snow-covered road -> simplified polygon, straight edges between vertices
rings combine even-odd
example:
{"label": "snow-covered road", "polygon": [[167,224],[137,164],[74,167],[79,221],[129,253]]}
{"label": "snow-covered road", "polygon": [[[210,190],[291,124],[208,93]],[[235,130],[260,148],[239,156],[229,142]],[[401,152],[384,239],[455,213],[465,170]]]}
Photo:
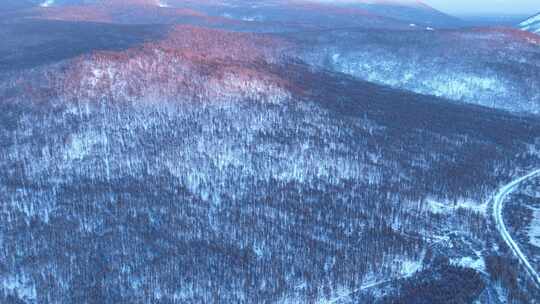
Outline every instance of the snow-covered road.
{"label": "snow-covered road", "polygon": [[538,273],[531,264],[527,256],[523,253],[518,245],[509,233],[503,219],[503,208],[506,197],[510,194],[523,182],[536,177],[540,175],[540,169],[539,169],[515,180],[501,188],[498,191],[493,198],[493,214],[497,228],[505,242],[510,248],[514,254],[519,260],[533,280],[537,288],[540,288],[540,277]]}

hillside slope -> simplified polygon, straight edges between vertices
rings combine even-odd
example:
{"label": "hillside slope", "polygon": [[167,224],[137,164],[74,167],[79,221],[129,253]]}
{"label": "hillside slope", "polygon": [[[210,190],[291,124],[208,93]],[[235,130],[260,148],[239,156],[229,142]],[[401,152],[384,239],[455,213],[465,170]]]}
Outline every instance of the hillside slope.
{"label": "hillside slope", "polygon": [[497,28],[424,31],[358,30],[339,30],[292,34],[288,35],[300,48],[297,56],[305,62],[329,70],[345,73],[361,79],[429,95],[433,95],[458,101],[518,112],[540,114],[540,38],[533,34],[513,29]]}

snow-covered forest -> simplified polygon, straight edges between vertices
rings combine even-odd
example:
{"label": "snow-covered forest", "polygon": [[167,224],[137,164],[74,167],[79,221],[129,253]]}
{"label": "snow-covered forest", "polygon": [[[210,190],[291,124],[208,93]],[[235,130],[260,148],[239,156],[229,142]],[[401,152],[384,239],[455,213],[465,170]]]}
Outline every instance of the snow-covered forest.
{"label": "snow-covered forest", "polygon": [[[515,30],[450,29],[444,32],[394,28],[408,23],[414,11],[428,24],[438,13],[410,6],[401,21],[396,7],[385,16],[373,15],[383,26],[389,17],[392,25],[382,30],[326,29],[333,24],[329,16],[320,30],[306,17],[295,31],[288,18],[269,5],[264,21],[237,20],[244,15],[211,2],[179,6],[178,1],[167,1],[168,8],[142,0],[134,4],[128,0],[111,2],[113,6],[59,2],[29,11],[9,10],[0,33],[0,108],[0,303],[534,303],[540,292],[501,236],[492,214],[494,193],[517,177],[538,168],[540,160],[538,45],[532,34],[517,35]],[[529,179],[508,194],[503,210],[508,229],[534,263],[538,262],[538,179]],[[314,21],[321,13],[315,4],[294,6],[294,10],[313,12]],[[199,8],[185,23],[173,20]],[[142,14],[148,16],[149,24],[132,24]],[[332,13],[351,18],[340,5]],[[236,16],[217,16],[228,12]]]}

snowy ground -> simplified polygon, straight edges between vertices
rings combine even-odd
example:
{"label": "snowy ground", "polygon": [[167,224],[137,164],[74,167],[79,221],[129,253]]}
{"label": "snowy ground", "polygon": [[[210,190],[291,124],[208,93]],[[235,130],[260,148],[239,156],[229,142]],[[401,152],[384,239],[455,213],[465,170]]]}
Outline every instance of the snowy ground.
{"label": "snowy ground", "polygon": [[531,223],[528,228],[528,232],[529,240],[530,244],[540,248],[540,208],[535,208],[533,212],[533,219]]}
{"label": "snowy ground", "polygon": [[47,0],[43,2],[39,5],[42,7],[49,7],[53,5],[55,1],[53,0]]}
{"label": "snowy ground", "polygon": [[454,212],[458,209],[465,209],[473,211],[483,215],[485,215],[487,211],[488,204],[487,202],[480,204],[476,202],[462,200],[464,201],[450,202],[442,202],[431,199],[426,200],[428,210],[432,213],[437,214],[442,214]]}
{"label": "snowy ground", "polygon": [[457,259],[453,259],[451,260],[452,264],[463,267],[477,270],[477,271],[485,273],[486,271],[486,266],[483,257],[479,256],[474,257],[466,256],[468,257],[464,257]]}

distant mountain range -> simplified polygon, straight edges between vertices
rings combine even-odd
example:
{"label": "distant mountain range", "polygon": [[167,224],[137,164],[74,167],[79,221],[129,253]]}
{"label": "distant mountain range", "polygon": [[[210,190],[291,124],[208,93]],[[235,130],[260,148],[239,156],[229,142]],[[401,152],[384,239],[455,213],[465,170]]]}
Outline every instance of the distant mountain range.
{"label": "distant mountain range", "polygon": [[[150,12],[154,19],[149,21],[160,23],[168,23],[179,22],[171,17],[171,10],[175,8],[189,8],[212,17],[227,18],[241,22],[277,23],[312,28],[358,27],[367,28],[405,28],[417,26],[432,27],[453,27],[461,24],[461,20],[445,14],[419,1],[387,1],[381,0],[369,1],[365,0],[353,1],[297,0],[293,1],[275,0],[270,1],[232,0],[219,1],[215,0],[196,1],[188,0],[35,0],[12,1],[7,0],[0,3],[0,11],[33,10],[39,9],[52,10],[47,12],[41,12],[49,19],[79,21],[91,21],[123,23],[145,23],[150,20],[140,20],[143,14],[137,13],[130,16],[134,11],[142,9],[152,9],[167,8],[171,9],[158,12]],[[59,7],[69,11],[58,12]],[[116,18],[103,18],[114,14]],[[91,18],[99,14],[101,18]],[[80,12],[83,7],[87,13]]]}
{"label": "distant mountain range", "polygon": [[[366,27],[375,28],[380,27],[380,23],[395,25],[400,24],[408,27],[411,23],[429,26],[457,26],[461,20],[445,14],[419,1],[385,1],[381,0],[369,1],[342,1],[308,0],[285,1],[281,0],[267,1],[242,1],[234,0],[218,1],[214,0],[202,1],[187,1],[169,0],[168,3],[172,6],[180,5],[182,6],[191,5],[212,15],[219,15],[241,20],[303,23],[315,21],[321,26],[333,26],[342,24],[344,26],[358,26],[362,21]],[[356,16],[356,24],[349,18]],[[260,14],[262,10],[266,11],[264,15]],[[335,18],[342,15],[344,18]]]}
{"label": "distant mountain range", "polygon": [[381,0],[360,0],[358,1],[318,1],[321,2],[332,2],[336,5],[347,5],[351,7],[357,7],[378,15],[414,23],[415,21],[425,25],[438,26],[452,26],[461,25],[463,21],[437,10],[421,1],[407,0],[387,0],[389,1]]}
{"label": "distant mountain range", "polygon": [[540,34],[540,13],[535,15],[520,23],[519,26],[522,30],[529,31],[538,34]]}

